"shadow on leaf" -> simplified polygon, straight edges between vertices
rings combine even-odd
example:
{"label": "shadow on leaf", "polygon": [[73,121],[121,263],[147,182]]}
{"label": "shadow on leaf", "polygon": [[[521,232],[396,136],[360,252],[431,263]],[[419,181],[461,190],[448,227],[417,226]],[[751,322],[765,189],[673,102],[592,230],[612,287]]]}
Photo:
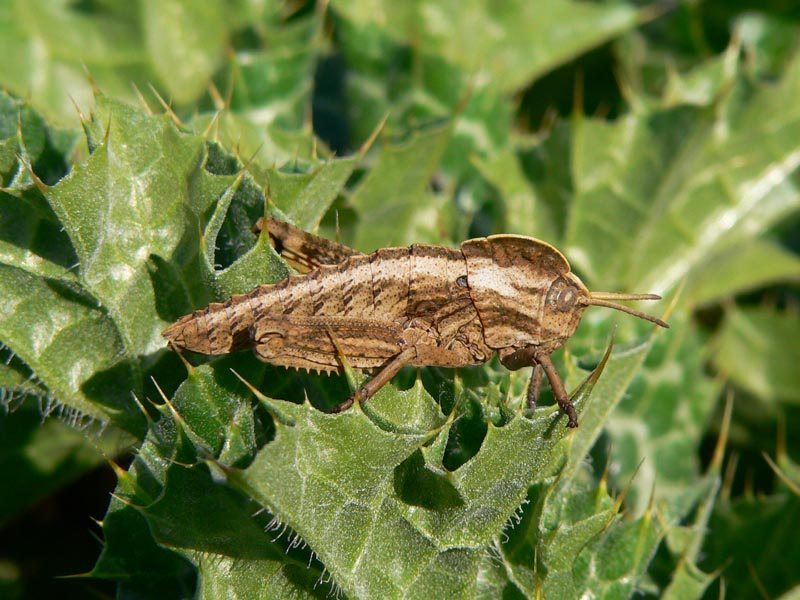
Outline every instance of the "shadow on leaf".
{"label": "shadow on leaf", "polygon": [[438,473],[426,467],[422,452],[417,450],[398,466],[394,472],[394,488],[397,495],[402,501],[408,504],[432,510],[438,510],[463,506],[464,502],[460,494],[447,475],[443,473]]}

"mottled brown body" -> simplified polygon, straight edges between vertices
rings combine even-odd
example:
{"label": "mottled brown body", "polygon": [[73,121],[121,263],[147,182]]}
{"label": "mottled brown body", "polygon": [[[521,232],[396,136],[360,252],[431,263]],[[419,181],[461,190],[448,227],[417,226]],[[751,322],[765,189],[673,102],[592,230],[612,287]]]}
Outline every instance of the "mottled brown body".
{"label": "mottled brown body", "polygon": [[[486,362],[496,351],[502,363],[510,369],[535,366],[529,398],[534,405],[543,368],[560,406],[569,416],[569,426],[577,426],[576,414],[549,356],[573,334],[587,305],[600,304],[622,309],[665,326],[657,319],[595,298],[572,272],[566,260],[554,247],[532,238],[508,234],[468,240],[457,249],[426,245],[381,249],[368,255],[304,232],[286,223],[270,219],[266,224],[275,247],[286,258],[310,271],[212,305],[181,318],[163,332],[173,347],[208,354],[222,354],[250,347],[260,359],[273,364],[328,372],[340,369],[340,353],[354,368],[382,370],[356,393],[359,400],[366,400],[405,365],[456,367]],[[599,294],[601,298],[621,297],[613,294]],[[654,298],[640,295],[622,299]],[[352,397],[340,407],[352,405]]]}

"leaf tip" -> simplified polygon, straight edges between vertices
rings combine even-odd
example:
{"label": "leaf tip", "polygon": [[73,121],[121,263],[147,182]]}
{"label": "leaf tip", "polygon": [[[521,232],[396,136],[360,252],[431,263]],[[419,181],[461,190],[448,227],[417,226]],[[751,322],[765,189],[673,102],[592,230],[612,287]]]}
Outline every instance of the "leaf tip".
{"label": "leaf tip", "polygon": [[27,156],[21,153],[16,154],[17,159],[24,168],[39,191],[46,195],[51,188],[41,180],[35,172]]}
{"label": "leaf tip", "polygon": [[105,461],[111,468],[118,480],[119,481],[123,481],[130,480],[130,474],[111,458],[107,456],[104,456]]}
{"label": "leaf tip", "polygon": [[149,83],[148,85],[151,91],[168,116],[178,128],[184,129],[185,127],[181,120],[177,115],[172,109],[171,104],[166,101],[157,90],[153,85],[154,84]]}
{"label": "leaf tip", "polygon": [[728,438],[732,416],[733,401],[733,393],[731,389],[727,395],[719,434],[712,457],[709,467],[708,469],[716,472],[720,471]]}
{"label": "leaf tip", "polygon": [[386,112],[366,141],[362,145],[359,149],[358,156],[360,158],[364,156],[372,146],[380,134],[384,129],[391,113]]}
{"label": "leaf tip", "polygon": [[180,360],[187,372],[187,376],[189,377],[193,376],[196,372],[196,368],[187,360],[183,353],[178,349],[172,348],[177,354]]}
{"label": "leaf tip", "polygon": [[89,70],[88,66],[82,62],[81,64],[85,75],[88,82],[92,90],[93,96],[97,97],[103,94],[98,86],[97,86],[95,81]]}
{"label": "leaf tip", "polygon": [[289,410],[285,410],[284,406],[289,405],[296,408],[298,405],[288,402],[275,400],[265,395],[233,369],[231,368],[231,372],[237,377],[276,420],[276,426],[278,423],[290,426],[295,426],[295,415]]}
{"label": "leaf tip", "polygon": [[214,118],[223,110],[227,107],[226,100],[222,96],[219,90],[213,81],[210,81],[208,87],[208,93],[217,111]]}
{"label": "leaf tip", "polygon": [[152,116],[153,112],[149,104],[136,83],[132,83],[133,90],[139,101],[139,102],[146,114]]}
{"label": "leaf tip", "polygon": [[82,111],[76,99],[69,93],[69,98],[79,118],[80,124],[81,122],[81,127],[85,130],[89,121],[89,119]]}
{"label": "leaf tip", "polygon": [[[218,136],[218,128],[219,118],[221,114],[221,110],[217,110],[212,117],[202,134],[203,138],[207,140],[216,140]],[[212,138],[212,132],[214,133]]]}

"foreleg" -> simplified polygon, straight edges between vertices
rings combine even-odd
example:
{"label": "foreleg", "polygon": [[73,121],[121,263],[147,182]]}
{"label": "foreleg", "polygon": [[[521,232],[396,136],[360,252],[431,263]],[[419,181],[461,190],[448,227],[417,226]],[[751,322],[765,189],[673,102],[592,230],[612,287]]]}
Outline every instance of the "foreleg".
{"label": "foreleg", "polygon": [[543,372],[542,367],[539,363],[535,363],[533,369],[529,383],[527,393],[527,408],[532,411],[536,409],[539,395],[541,388]]}
{"label": "foreleg", "polygon": [[537,364],[541,366],[547,376],[556,400],[562,412],[568,416],[568,427],[573,428],[578,427],[577,414],[574,405],[570,400],[560,376],[557,371],[555,366],[550,358],[548,354],[538,354],[533,357]]}

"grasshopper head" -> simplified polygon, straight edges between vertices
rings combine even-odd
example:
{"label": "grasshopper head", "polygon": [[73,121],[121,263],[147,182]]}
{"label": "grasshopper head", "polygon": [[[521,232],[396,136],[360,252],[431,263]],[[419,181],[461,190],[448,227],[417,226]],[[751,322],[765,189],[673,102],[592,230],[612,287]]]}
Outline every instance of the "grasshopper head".
{"label": "grasshopper head", "polygon": [[617,303],[610,300],[659,300],[660,296],[653,294],[630,294],[610,292],[590,292],[577,276],[570,271],[555,278],[546,295],[543,309],[541,335],[543,346],[555,349],[564,343],[576,330],[586,306],[601,306],[621,311],[656,324],[665,328],[670,327],[667,323],[656,317]]}
{"label": "grasshopper head", "polygon": [[540,333],[542,349],[549,353],[562,345],[576,330],[580,322],[583,312],[590,302],[591,295],[586,287],[577,276],[570,272],[566,272],[555,277],[546,292],[542,308],[540,321],[541,327]]}
{"label": "grasshopper head", "polygon": [[622,294],[602,292],[590,292],[577,276],[572,273],[568,262],[557,249],[543,241],[516,235],[497,235],[465,241],[461,247],[466,263],[470,295],[482,324],[485,342],[490,347],[507,354],[528,346],[536,346],[539,352],[547,354],[561,346],[576,331],[584,309],[591,305],[610,307],[666,327],[662,320],[611,301],[658,299],[654,294]]}

